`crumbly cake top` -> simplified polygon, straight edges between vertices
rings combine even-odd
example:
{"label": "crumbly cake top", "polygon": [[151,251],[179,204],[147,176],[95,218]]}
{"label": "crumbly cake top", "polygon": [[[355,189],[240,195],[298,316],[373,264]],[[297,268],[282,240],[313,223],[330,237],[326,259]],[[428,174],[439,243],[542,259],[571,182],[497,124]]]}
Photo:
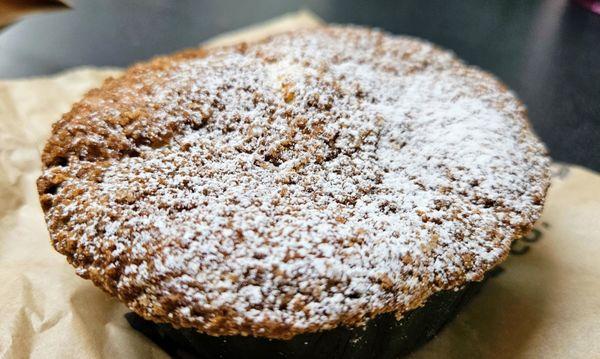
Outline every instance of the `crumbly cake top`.
{"label": "crumbly cake top", "polygon": [[543,145],[530,130],[524,106],[501,83],[488,74],[462,63],[452,54],[423,41],[363,28],[333,26],[278,35],[262,42],[210,50],[193,50],[134,66],[120,78],[107,80],[101,88],[90,92],[56,123],[42,156],[44,171],[37,184],[54,248],[66,256],[81,277],[88,278],[145,318],[216,335],[250,335],[277,339],[343,325],[357,326],[379,313],[394,311],[399,315],[424,303],[430,294],[478,279],[507,256],[511,241],[528,229],[540,214],[549,180],[548,162]]}

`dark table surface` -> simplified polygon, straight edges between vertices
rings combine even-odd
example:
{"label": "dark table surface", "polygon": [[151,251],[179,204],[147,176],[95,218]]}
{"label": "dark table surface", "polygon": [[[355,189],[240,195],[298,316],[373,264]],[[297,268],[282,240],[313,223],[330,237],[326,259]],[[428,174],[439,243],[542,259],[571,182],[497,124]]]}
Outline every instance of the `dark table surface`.
{"label": "dark table surface", "polygon": [[329,22],[362,24],[379,27],[396,34],[407,34],[427,39],[452,50],[465,60],[495,74],[514,90],[527,105],[534,128],[547,145],[554,160],[580,164],[600,171],[600,17],[566,0],[468,0],[464,1],[402,0],[375,1],[359,0],[315,0],[299,1],[265,0],[256,1],[72,0],[73,9],[57,13],[33,15],[0,32],[0,78],[11,78],[54,73],[78,65],[123,66],[156,55],[194,46],[211,36],[302,8],[310,9]]}

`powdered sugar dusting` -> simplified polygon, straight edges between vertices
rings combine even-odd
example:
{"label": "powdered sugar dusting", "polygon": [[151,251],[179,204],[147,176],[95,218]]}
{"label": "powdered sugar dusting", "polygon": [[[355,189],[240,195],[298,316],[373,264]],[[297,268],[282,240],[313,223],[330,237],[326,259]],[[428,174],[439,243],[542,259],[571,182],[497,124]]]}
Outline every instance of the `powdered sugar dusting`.
{"label": "powdered sugar dusting", "polygon": [[484,273],[506,257],[511,241],[538,218],[548,183],[548,161],[542,144],[530,133],[522,105],[493,78],[423,41],[352,27],[329,27],[277,36],[263,43],[165,59],[138,66],[86,98],[59,122],[43,156],[47,166],[38,184],[55,248],[66,255],[82,276],[89,278],[145,317],[218,335],[242,334],[281,338],[343,324],[356,326],[377,313],[413,310],[437,290],[456,288],[467,281],[481,279]]}

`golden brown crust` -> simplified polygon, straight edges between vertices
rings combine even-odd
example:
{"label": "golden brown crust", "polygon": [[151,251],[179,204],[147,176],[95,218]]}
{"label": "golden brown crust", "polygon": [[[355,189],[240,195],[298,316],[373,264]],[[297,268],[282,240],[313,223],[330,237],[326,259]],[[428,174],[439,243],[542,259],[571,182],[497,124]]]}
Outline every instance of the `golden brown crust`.
{"label": "golden brown crust", "polygon": [[121,78],[107,80],[102,87],[91,91],[55,124],[42,156],[44,171],[37,185],[54,247],[77,269],[77,273],[116,297],[145,318],[216,335],[249,335],[279,339],[344,325],[359,325],[377,314],[392,311],[401,314],[422,304],[431,294],[479,279],[507,256],[511,241],[526,232],[540,215],[549,182],[548,160],[543,146],[530,130],[523,105],[498,81],[486,73],[465,65],[448,53],[425,42],[355,27],[326,27],[280,35],[260,43],[212,50],[190,50],[131,67]]}

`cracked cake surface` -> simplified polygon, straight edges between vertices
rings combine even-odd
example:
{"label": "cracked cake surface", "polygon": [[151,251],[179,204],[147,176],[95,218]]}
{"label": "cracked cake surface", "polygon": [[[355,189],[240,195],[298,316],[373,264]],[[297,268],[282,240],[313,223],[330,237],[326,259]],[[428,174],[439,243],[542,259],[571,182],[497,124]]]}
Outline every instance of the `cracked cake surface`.
{"label": "cracked cake surface", "polygon": [[462,63],[454,55],[424,41],[353,26],[327,26],[277,35],[261,42],[208,50],[190,50],[133,66],[119,78],[107,80],[100,88],[91,91],[55,124],[42,156],[43,172],[37,185],[54,249],[65,255],[81,277],[87,278],[145,318],[214,335],[248,335],[283,339],[340,325],[357,326],[380,313],[395,312],[400,315],[423,304],[431,294],[477,280],[507,257],[512,240],[527,231],[540,214],[549,182],[549,162],[544,146],[530,130],[524,106],[503,84],[485,72]]}

